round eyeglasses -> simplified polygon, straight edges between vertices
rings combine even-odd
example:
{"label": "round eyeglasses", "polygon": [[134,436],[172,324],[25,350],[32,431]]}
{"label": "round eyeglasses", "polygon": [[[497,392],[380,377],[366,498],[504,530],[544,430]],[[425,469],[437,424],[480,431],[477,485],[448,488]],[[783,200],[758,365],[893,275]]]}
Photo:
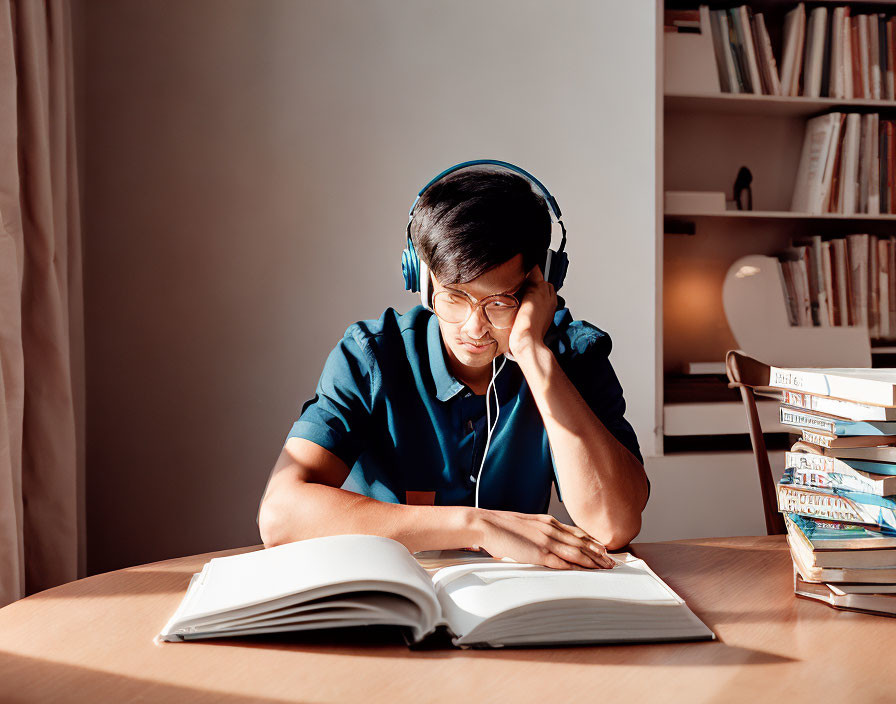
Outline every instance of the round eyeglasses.
{"label": "round eyeglasses", "polygon": [[455,324],[464,324],[472,314],[475,308],[481,307],[489,323],[496,328],[503,329],[512,327],[520,304],[514,295],[506,294],[488,296],[474,303],[472,299],[464,293],[447,290],[443,290],[434,294],[432,301],[435,314],[446,323]]}

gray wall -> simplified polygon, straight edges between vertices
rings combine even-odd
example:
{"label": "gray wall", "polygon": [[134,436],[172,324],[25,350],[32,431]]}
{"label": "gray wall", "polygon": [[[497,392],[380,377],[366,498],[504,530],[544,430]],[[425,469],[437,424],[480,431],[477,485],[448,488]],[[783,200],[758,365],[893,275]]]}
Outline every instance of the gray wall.
{"label": "gray wall", "polygon": [[564,211],[572,263],[565,295],[574,315],[608,329],[614,340],[613,362],[626,389],[630,418],[650,455],[655,415],[655,2],[606,2],[330,0],[325,2],[189,0],[175,3],[91,0],[81,6],[82,151],[85,197],[85,276],[87,359],[87,490],[88,570],[95,572],[166,557],[258,542],[254,516],[264,483],[301,403],[310,396],[327,353],[352,321],[416,304],[402,286],[399,265],[407,210],[416,192],[434,173],[457,161],[485,156],[513,161],[533,171],[554,193]]}

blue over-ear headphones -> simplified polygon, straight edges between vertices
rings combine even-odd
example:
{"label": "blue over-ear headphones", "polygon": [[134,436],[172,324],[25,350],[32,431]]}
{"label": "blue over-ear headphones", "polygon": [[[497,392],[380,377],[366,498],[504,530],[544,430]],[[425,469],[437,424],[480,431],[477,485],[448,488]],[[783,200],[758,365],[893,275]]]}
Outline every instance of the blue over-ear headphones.
{"label": "blue over-ear headphones", "polygon": [[563,284],[569,264],[568,256],[565,252],[566,238],[566,230],[561,218],[561,211],[555,199],[541,182],[530,173],[519,167],[507,162],[488,159],[480,159],[457,164],[440,173],[426,184],[419,192],[409,211],[409,219],[407,227],[407,245],[402,254],[402,270],[406,290],[421,293],[421,300],[425,308],[430,308],[429,299],[431,282],[426,264],[417,255],[411,238],[410,229],[413,220],[415,207],[424,193],[435,183],[446,176],[466,167],[482,165],[493,165],[502,167],[518,173],[534,185],[544,198],[557,223],[561,226],[562,236],[560,247],[556,250],[548,249],[544,266],[544,279],[554,286],[555,290],[559,290]]}

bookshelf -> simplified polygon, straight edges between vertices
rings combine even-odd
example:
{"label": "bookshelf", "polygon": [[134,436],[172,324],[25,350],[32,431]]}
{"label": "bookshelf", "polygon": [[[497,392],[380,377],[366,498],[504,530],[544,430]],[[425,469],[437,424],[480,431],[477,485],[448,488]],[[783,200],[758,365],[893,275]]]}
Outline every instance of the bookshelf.
{"label": "bookshelf", "polygon": [[[875,235],[896,234],[896,214],[871,215],[811,214],[789,211],[807,119],[831,110],[880,113],[882,118],[896,119],[896,100],[814,98],[679,90],[666,92],[663,71],[658,74],[662,99],[658,108],[657,201],[663,209],[657,235],[657,251],[661,264],[658,278],[663,310],[657,333],[662,389],[658,394],[664,446],[687,447],[687,438],[694,437],[694,451],[701,449],[697,438],[746,433],[745,415],[739,398],[728,395],[722,380],[698,382],[681,373],[688,362],[721,362],[727,349],[737,347],[722,310],[721,287],[731,263],[748,254],[774,255],[787,247],[792,240],[817,235],[833,237],[860,232]],[[753,210],[713,212],[665,210],[665,191],[723,191],[731,200],[734,180],[741,165],[752,171]],[[764,14],[776,60],[781,68],[784,16],[798,4],[792,0],[764,0],[745,4]],[[664,11],[668,9],[697,9],[701,3],[658,0],[658,58],[664,69]],[[849,5],[856,12],[884,12],[896,16],[896,4],[884,2],[840,3],[815,1],[806,7]],[[775,404],[759,403],[763,429],[767,432],[784,432],[777,421]],[[875,360],[885,360],[896,351],[893,345],[872,350]],[[744,2],[707,3],[711,8],[736,7]]]}

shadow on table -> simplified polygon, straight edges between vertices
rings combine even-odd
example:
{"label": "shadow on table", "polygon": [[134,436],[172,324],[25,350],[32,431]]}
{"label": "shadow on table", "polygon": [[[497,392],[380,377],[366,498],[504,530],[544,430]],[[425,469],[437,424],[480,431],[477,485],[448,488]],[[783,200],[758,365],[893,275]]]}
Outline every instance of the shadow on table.
{"label": "shadow on table", "polygon": [[[201,641],[207,647],[265,649],[357,657],[361,656],[415,659],[482,658],[528,662],[549,662],[578,664],[684,666],[770,664],[791,663],[793,659],[762,651],[727,645],[718,641],[661,643],[615,644],[526,648],[519,647],[488,649],[460,649],[452,646],[447,634],[429,638],[423,646],[408,647],[399,628],[386,626],[362,626],[311,632],[271,634],[263,636]],[[176,647],[190,647],[194,644],[164,644]]]}

